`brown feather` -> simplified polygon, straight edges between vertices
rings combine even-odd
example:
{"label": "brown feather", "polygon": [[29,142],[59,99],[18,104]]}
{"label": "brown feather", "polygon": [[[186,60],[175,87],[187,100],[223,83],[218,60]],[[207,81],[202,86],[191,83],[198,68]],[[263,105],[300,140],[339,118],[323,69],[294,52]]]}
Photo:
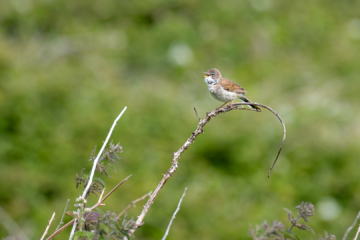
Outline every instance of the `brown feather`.
{"label": "brown feather", "polygon": [[240,93],[245,93],[248,91],[246,91],[240,86],[229,80],[225,78],[222,78],[220,81],[220,85],[226,90],[231,92]]}

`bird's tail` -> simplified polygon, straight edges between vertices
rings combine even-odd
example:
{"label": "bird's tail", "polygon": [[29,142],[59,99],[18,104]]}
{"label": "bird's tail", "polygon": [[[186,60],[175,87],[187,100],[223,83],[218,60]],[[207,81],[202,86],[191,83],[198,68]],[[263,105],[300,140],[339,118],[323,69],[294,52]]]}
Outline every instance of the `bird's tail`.
{"label": "bird's tail", "polygon": [[[243,102],[247,102],[252,103],[250,100],[243,95],[242,95],[238,98]],[[246,105],[249,106],[251,108],[258,110],[260,110],[260,108],[254,105]]]}

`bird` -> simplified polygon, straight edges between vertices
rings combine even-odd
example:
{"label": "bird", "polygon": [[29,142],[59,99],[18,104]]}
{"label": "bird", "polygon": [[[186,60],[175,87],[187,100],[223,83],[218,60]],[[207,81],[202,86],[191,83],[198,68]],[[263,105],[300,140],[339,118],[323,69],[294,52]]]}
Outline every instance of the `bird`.
{"label": "bird", "polygon": [[[238,98],[243,102],[253,103],[245,96],[246,91],[242,87],[227,79],[223,78],[219,70],[215,68],[213,68],[205,72],[206,76],[204,76],[204,80],[207,85],[209,90],[211,94],[215,99],[225,103],[218,108],[218,109],[222,107],[226,104],[230,102],[231,106],[234,101]],[[256,110],[260,110],[260,108],[254,105],[247,105],[251,108]]]}

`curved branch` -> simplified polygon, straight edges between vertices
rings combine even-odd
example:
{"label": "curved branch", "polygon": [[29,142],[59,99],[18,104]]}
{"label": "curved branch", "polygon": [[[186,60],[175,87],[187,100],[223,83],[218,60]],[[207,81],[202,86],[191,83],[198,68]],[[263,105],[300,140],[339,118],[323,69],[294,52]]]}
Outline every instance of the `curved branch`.
{"label": "curved branch", "polygon": [[[269,110],[270,111],[278,118],[281,123],[283,127],[283,137],[282,142],[279,149],[278,153],[273,163],[268,172],[268,179],[270,176],[270,171],[272,170],[276,163],[281,151],[286,138],[286,128],[284,123],[280,116],[272,109],[269,107],[265,105],[257,103],[247,103],[246,105],[254,105],[262,107]],[[244,103],[236,103],[232,105],[245,105]]]}
{"label": "curved branch", "polygon": [[199,119],[199,123],[196,129],[187,140],[184,144],[178,151],[173,153],[173,157],[172,164],[170,168],[166,173],[154,191],[151,195],[148,201],[144,206],[143,210],[137,219],[135,223],[135,227],[129,231],[129,235],[133,235],[138,228],[144,224],[143,220],[148,212],[155,199],[166,182],[178,168],[178,161],[181,155],[194,141],[197,136],[201,133],[203,133],[203,129],[206,124],[213,118],[217,116],[218,114],[228,112],[234,110],[248,110],[252,111],[261,112],[261,109],[257,109],[243,108],[242,104],[243,105],[253,105],[262,107],[272,112],[280,121],[283,127],[284,131],[284,135],[283,140],[278,153],[276,157],[274,162],[270,168],[268,175],[269,178],[270,172],[274,166],[278,158],[285,140],[286,136],[286,130],[285,125],[280,116],[273,110],[269,107],[262,104],[257,103],[239,102],[240,103],[228,104],[221,108],[216,109],[210,112],[207,112],[205,117],[202,121],[198,116],[195,107],[194,109],[196,114]]}

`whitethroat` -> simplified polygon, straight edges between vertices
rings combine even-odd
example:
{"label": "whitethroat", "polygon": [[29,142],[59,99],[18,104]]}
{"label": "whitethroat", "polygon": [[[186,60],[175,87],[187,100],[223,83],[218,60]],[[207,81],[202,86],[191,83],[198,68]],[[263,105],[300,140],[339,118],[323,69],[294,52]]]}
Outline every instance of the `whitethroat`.
{"label": "whitethroat", "polygon": [[[242,87],[227,79],[222,77],[220,71],[215,68],[213,68],[205,72],[206,76],[204,76],[204,80],[207,84],[209,90],[211,94],[215,99],[225,103],[218,108],[222,107],[229,102],[232,104],[238,98],[243,102],[253,103],[247,98],[243,95],[247,92]],[[247,105],[251,108],[258,110],[261,108],[253,105]]]}

